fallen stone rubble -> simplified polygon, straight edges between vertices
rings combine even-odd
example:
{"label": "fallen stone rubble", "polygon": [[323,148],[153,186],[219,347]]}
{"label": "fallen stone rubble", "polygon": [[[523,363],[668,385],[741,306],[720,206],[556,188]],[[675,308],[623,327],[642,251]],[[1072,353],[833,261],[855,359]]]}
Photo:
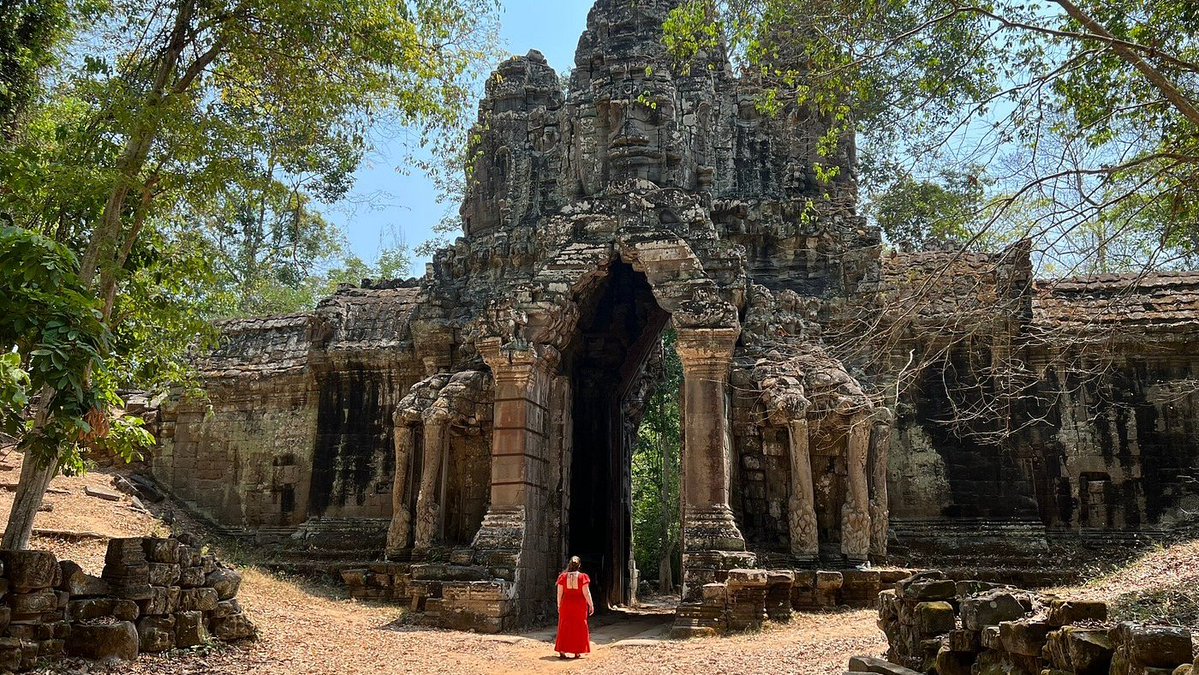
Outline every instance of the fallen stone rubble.
{"label": "fallen stone rubble", "polygon": [[979,581],[955,581],[936,570],[907,577],[878,595],[878,624],[889,640],[887,660],[860,656],[850,660],[848,672],[884,675],[916,675],[921,672],[948,675],[1199,675],[1199,659],[1194,658],[1191,632],[1188,628],[1109,621],[1106,602],[1076,600]]}
{"label": "fallen stone rubble", "polygon": [[68,656],[104,661],[132,661],[142,652],[158,652],[203,644],[212,639],[234,641],[254,636],[255,629],[235,599],[242,579],[239,573],[219,563],[212,555],[203,555],[197,541],[187,538],[126,538],[110,540],[101,577],[90,576],[72,561],[59,561],[47,551],[0,551],[0,672],[31,670],[41,660],[54,660]]}

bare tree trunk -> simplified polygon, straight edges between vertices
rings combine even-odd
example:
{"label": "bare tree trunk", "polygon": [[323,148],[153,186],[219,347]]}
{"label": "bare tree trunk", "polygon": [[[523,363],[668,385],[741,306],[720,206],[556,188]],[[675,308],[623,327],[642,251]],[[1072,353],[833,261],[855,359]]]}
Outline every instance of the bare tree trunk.
{"label": "bare tree trunk", "polygon": [[59,468],[56,462],[41,465],[26,453],[8,521],[0,548],[4,550],[22,550],[28,548],[31,537],[36,514],[42,503],[45,491]]}

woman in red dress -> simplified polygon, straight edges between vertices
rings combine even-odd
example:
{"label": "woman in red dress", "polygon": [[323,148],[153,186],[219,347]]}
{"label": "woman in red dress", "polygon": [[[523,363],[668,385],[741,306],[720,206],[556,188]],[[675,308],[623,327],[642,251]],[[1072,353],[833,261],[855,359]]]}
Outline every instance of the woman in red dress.
{"label": "woman in red dress", "polygon": [[575,654],[573,658],[578,658],[581,654],[590,652],[590,643],[587,619],[594,611],[594,605],[590,591],[590,580],[587,574],[580,572],[581,560],[575,555],[570,560],[566,570],[557,578],[557,603],[559,614],[558,630],[555,648],[560,658],[566,658],[567,653]]}

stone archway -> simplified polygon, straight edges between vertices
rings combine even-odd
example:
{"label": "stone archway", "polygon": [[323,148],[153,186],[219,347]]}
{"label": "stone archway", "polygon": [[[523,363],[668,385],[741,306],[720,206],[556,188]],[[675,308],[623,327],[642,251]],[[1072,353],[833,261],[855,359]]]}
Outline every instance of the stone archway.
{"label": "stone archway", "polygon": [[[476,557],[502,559],[512,565],[513,598],[517,615],[539,614],[539,605],[548,602],[554,574],[562,563],[569,513],[554,519],[550,514],[564,512],[553,491],[560,490],[564,475],[555,471],[551,455],[564,453],[565,429],[574,428],[563,403],[572,399],[570,375],[562,370],[579,330],[581,303],[603,285],[614,265],[625,266],[643,278],[655,304],[670,316],[679,336],[678,348],[684,371],[683,531],[685,556],[684,583],[696,588],[721,570],[752,563],[729,503],[730,459],[727,382],[740,327],[736,308],[726,300],[687,241],[667,229],[639,227],[619,230],[605,243],[572,245],[540,266],[538,273],[505,301],[492,307],[477,344],[495,379],[495,406],[493,415],[491,504],[475,542]],[[569,464],[556,470],[569,474]]]}

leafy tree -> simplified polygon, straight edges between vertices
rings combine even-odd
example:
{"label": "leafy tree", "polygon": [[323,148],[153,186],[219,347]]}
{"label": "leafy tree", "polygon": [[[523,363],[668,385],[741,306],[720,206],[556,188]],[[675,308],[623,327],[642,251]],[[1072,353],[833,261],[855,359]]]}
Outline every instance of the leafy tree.
{"label": "leafy tree", "polygon": [[682,364],[676,352],[677,335],[671,330],[665,333],[662,342],[663,377],[651,394],[638,434],[632,462],[634,556],[639,569],[645,571],[657,569],[659,590],[663,593],[671,592],[681,564],[680,465],[682,447],[680,397],[683,380]]}
{"label": "leafy tree", "polygon": [[[816,109],[828,120],[830,137],[857,129],[863,184],[869,197],[904,173],[896,167],[931,166],[961,171],[982,164],[995,179],[970,230],[974,237],[1007,223],[1038,242],[1041,255],[1071,267],[1081,266],[1080,254],[1098,256],[1095,250],[1060,255],[1057,244],[1102,221],[1103,232],[1136,238],[1149,234],[1160,252],[1171,248],[1194,253],[1199,210],[1199,12],[1193,2],[1174,0],[1146,3],[1133,0],[1000,0],[981,4],[953,0],[689,0],[673,13],[666,40],[681,59],[723,39],[748,74],[761,78],[773,100]],[[1014,225],[1007,216],[1012,210],[1032,218]]]}
{"label": "leafy tree", "polygon": [[[496,8],[492,0],[374,0],[367,2],[220,0],[173,0],[165,4],[140,0],[113,0],[92,7],[78,6],[85,14],[71,52],[80,54],[53,73],[54,93],[0,155],[0,207],[21,227],[44,234],[81,253],[77,279],[87,297],[96,298],[101,324],[112,327],[119,318],[127,341],[114,343],[137,349],[152,345],[155,323],[131,321],[128,316],[181,300],[207,301],[205,290],[220,286],[208,266],[172,246],[190,240],[186,228],[220,220],[212,214],[259,206],[259,217],[245,221],[248,238],[270,240],[293,217],[297,242],[311,241],[313,222],[302,207],[309,198],[337,198],[368,145],[370,128],[384,122],[420,127],[427,135],[458,124],[469,98],[471,66],[487,51],[487,28]],[[43,489],[63,457],[52,456],[26,463],[3,542],[5,548],[24,548]],[[185,257],[202,278],[169,280],[165,264]],[[144,354],[124,357],[126,373],[144,372],[151,360]],[[85,382],[100,369],[95,360],[78,363],[77,379]],[[128,302],[124,291],[145,292],[147,297]],[[36,435],[48,416],[35,411]]]}
{"label": "leafy tree", "polygon": [[65,0],[10,0],[0,7],[0,138],[10,139],[15,131],[18,118],[32,100],[38,87],[40,71],[52,61],[54,47],[67,25],[67,4]]}
{"label": "leafy tree", "polygon": [[[0,283],[0,344],[12,345],[12,351],[4,355],[0,367],[0,408],[4,432],[19,439],[18,448],[27,454],[29,465],[53,461],[77,472],[83,465],[83,446],[99,444],[107,436],[110,447],[129,459],[152,441],[137,418],[122,418],[112,427],[105,408],[118,403],[115,380],[103,356],[112,340],[96,301],[78,279],[78,264],[73,254],[63,246],[20,228],[0,228],[0,268],[6,271]],[[26,409],[35,395],[40,398],[35,419],[27,419]]]}
{"label": "leafy tree", "polygon": [[906,174],[871,202],[869,210],[890,243],[903,250],[914,250],[960,248],[970,238],[969,228],[977,213],[983,197],[981,183],[976,175],[964,176],[948,174],[943,176],[943,182],[919,181]]}

